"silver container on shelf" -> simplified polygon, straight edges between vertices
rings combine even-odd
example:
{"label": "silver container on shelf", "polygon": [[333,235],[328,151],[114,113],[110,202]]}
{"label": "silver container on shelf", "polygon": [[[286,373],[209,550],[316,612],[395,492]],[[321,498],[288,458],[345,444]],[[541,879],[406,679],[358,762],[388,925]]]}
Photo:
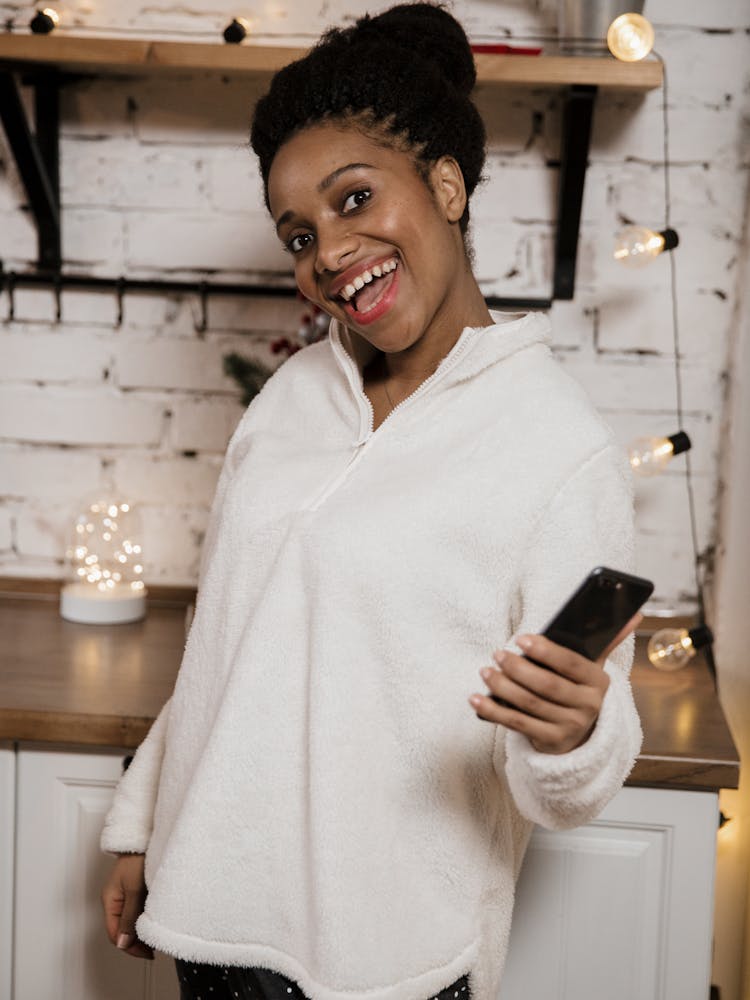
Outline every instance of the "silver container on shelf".
{"label": "silver container on shelf", "polygon": [[566,54],[595,55],[604,55],[608,53],[606,38],[609,26],[617,17],[624,13],[643,13],[644,0],[558,0],[558,26],[560,51]]}

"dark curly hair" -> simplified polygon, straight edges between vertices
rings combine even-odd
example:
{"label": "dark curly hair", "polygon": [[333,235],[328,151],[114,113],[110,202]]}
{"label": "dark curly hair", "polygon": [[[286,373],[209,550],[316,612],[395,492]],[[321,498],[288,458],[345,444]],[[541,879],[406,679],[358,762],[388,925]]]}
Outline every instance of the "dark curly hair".
{"label": "dark curly hair", "polygon": [[465,235],[469,221],[468,200],[480,179],[485,157],[485,132],[482,120],[469,95],[477,79],[473,57],[464,29],[442,6],[425,2],[398,5],[377,16],[364,15],[352,27],[329,29],[306,56],[288,65],[274,76],[268,93],[255,106],[250,143],[258,157],[268,207],[268,177],[275,155],[284,143],[305,127],[323,122],[347,121],[385,144],[411,152],[420,175],[426,180],[429,166],[443,155],[453,156],[461,168],[467,191],[467,205],[459,224]]}

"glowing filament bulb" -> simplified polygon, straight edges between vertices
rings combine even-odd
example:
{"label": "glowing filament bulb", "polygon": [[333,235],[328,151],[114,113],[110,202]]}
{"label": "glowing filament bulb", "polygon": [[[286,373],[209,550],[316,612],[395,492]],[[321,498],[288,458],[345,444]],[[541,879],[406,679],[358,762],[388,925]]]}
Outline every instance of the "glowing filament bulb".
{"label": "glowing filament bulb", "polygon": [[649,21],[641,15],[636,13],[624,13],[615,19],[611,24],[607,33],[607,45],[614,56],[622,61],[631,62],[642,60],[652,50],[654,42],[654,30]]}
{"label": "glowing filament bulb", "polygon": [[634,473],[641,476],[651,476],[660,473],[674,456],[690,450],[691,444],[689,436],[683,430],[667,437],[644,437],[636,439],[631,445],[629,451],[629,458],[631,467]]}
{"label": "glowing filament bulb", "polygon": [[224,30],[223,35],[225,42],[232,44],[238,44],[242,42],[251,31],[251,27],[250,23],[246,18],[240,17],[235,17]]}
{"label": "glowing filament bulb", "polygon": [[52,8],[49,7],[37,10],[29,25],[31,31],[35,34],[47,34],[53,31],[57,27],[60,22],[60,18],[58,12]]}
{"label": "glowing filament bulb", "polygon": [[679,237],[675,230],[668,228],[659,232],[640,226],[627,226],[617,234],[614,255],[615,259],[627,266],[635,268],[639,268],[648,264],[663,252],[676,248],[679,244]]}
{"label": "glowing filament bulb", "polygon": [[649,640],[647,648],[648,657],[653,666],[664,671],[674,671],[682,668],[693,658],[698,650],[712,643],[713,636],[709,626],[702,625],[690,630],[683,628],[668,628],[657,631]]}

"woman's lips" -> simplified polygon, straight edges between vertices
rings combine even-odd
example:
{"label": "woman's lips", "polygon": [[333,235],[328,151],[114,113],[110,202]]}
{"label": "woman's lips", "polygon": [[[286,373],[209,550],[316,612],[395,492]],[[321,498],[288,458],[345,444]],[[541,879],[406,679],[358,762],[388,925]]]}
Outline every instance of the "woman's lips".
{"label": "woman's lips", "polygon": [[380,318],[392,307],[398,292],[400,269],[400,265],[394,270],[379,280],[382,285],[382,290],[375,302],[366,312],[359,312],[354,305],[354,301],[342,303],[343,308],[348,317],[357,325],[368,325]]}

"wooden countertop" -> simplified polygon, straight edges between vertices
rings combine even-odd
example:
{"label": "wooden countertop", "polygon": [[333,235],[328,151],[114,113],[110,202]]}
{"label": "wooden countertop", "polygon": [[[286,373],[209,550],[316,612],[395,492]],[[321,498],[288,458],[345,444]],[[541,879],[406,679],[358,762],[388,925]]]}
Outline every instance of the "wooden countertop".
{"label": "wooden countertop", "polygon": [[[80,747],[133,748],[140,743],[163,703],[169,698],[184,648],[185,601],[152,602],[143,622],[114,626],[88,626],[64,621],[59,615],[55,584],[34,596],[0,595],[0,740],[44,742]],[[739,760],[705,661],[698,657],[684,670],[669,674],[652,669],[645,657],[645,637],[639,637],[632,682],[645,736],[643,750],[627,784],[699,789],[737,788],[739,779]]]}

